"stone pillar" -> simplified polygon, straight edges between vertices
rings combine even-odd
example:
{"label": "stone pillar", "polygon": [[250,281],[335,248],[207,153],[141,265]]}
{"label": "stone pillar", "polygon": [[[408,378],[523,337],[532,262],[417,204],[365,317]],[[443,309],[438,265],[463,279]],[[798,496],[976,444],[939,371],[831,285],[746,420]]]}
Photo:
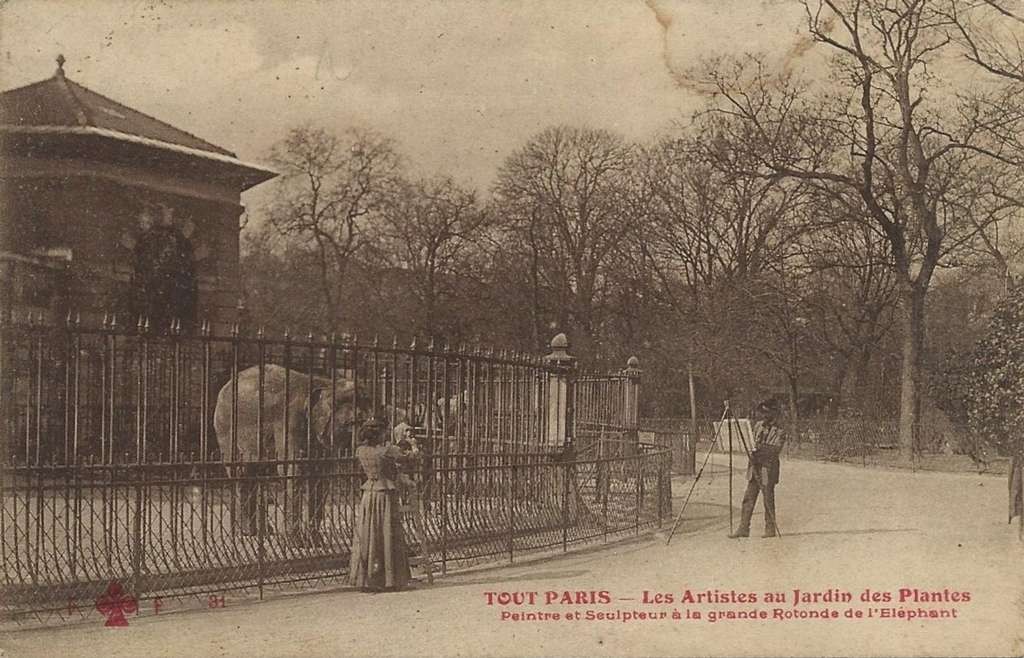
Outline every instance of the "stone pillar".
{"label": "stone pillar", "polygon": [[553,338],[550,344],[551,352],[543,359],[548,380],[546,444],[550,446],[565,446],[572,443],[573,421],[573,378],[577,360],[568,353],[568,339],[563,332]]}
{"label": "stone pillar", "polygon": [[623,396],[623,413],[622,424],[627,431],[636,432],[638,428],[638,417],[641,373],[639,360],[636,356],[632,356],[628,359],[626,368],[621,372],[624,377]]}

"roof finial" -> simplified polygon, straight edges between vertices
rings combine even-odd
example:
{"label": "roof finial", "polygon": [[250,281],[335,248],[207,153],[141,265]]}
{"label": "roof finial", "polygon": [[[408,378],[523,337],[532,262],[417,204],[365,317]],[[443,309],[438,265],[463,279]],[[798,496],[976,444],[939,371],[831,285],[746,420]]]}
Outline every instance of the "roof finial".
{"label": "roof finial", "polygon": [[56,61],[58,65],[58,68],[55,75],[62,77],[64,76],[64,71],[63,67],[66,61],[65,57],[61,54],[57,54]]}

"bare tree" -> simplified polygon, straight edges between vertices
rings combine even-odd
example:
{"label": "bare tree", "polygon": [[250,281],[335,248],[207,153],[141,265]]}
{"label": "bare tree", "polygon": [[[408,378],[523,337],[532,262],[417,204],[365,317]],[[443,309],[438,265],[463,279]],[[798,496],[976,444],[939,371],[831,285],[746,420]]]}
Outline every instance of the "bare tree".
{"label": "bare tree", "polygon": [[690,298],[685,313],[693,313],[699,309],[703,292],[723,282],[740,281],[774,269],[793,253],[799,238],[811,224],[814,196],[812,186],[800,180],[790,180],[768,175],[769,170],[758,171],[758,163],[751,157],[742,163],[718,157],[727,137],[717,117],[706,115],[691,130],[691,135],[664,140],[648,152],[645,170],[647,187],[651,190],[650,221],[646,226],[648,247],[656,261],[681,279],[683,289]]}
{"label": "bare tree", "polygon": [[577,332],[577,337],[589,346],[596,338],[602,318],[600,312],[608,287],[609,278],[615,275],[624,234],[636,227],[626,211],[628,175],[633,161],[633,148],[618,137],[606,131],[562,126],[545,130],[508,158],[500,170],[495,190],[497,212],[508,238],[527,246],[537,303],[541,289],[551,293],[557,322],[563,328]]}
{"label": "bare tree", "polygon": [[366,246],[372,237],[368,224],[378,216],[394,187],[394,181],[399,169],[399,159],[390,140],[372,132],[351,129],[338,136],[321,128],[301,127],[292,130],[272,151],[272,161],[281,173],[277,197],[269,209],[270,223],[281,235],[310,241],[315,247],[323,305],[322,330],[329,331],[342,321],[341,302],[342,287],[354,259]]}
{"label": "bare tree", "polygon": [[782,374],[789,403],[791,420],[794,424],[799,414],[798,408],[801,387],[813,365],[819,352],[810,340],[810,322],[804,296],[805,284],[800,272],[784,270],[761,278],[742,289],[752,321],[747,326],[744,346],[758,355],[775,371]]}
{"label": "bare tree", "polygon": [[944,12],[955,28],[954,35],[964,44],[967,58],[993,75],[1024,83],[1024,50],[1020,38],[1024,30],[1024,9],[1019,1],[997,0],[979,0],[971,2],[960,0],[948,0]]}
{"label": "bare tree", "polygon": [[[857,402],[864,405],[870,364],[883,340],[892,328],[897,300],[896,276],[891,265],[887,242],[868,226],[859,222],[837,223],[807,236],[806,265],[805,307],[810,319],[810,327],[817,343],[825,347],[829,354],[833,408],[839,408],[847,398],[843,391],[851,387]],[[853,386],[848,388],[851,373]]]}
{"label": "bare tree", "polygon": [[936,268],[952,252],[973,239],[991,218],[964,217],[960,183],[979,170],[979,164],[1010,164],[984,127],[988,111],[976,98],[961,98],[949,81],[938,77],[936,64],[956,47],[950,35],[951,22],[936,4],[925,0],[810,0],[805,3],[811,36],[834,53],[830,90],[814,96],[788,78],[773,78],[755,58],[734,67],[719,66],[706,77],[722,102],[719,111],[742,121],[756,136],[762,165],[771,169],[774,175],[810,181],[839,201],[856,197],[860,208],[849,215],[863,221],[885,239],[897,278],[902,346],[900,441],[903,452],[908,455],[915,449],[920,405],[920,384],[926,294]]}
{"label": "bare tree", "polygon": [[643,241],[659,280],[662,299],[673,310],[672,320],[691,367],[698,364],[700,372],[718,371],[718,379],[727,388],[736,388],[767,373],[781,374],[787,389],[796,391],[796,379],[804,372],[792,359],[791,341],[767,339],[768,330],[783,329],[792,316],[776,317],[773,312],[790,308],[795,299],[773,300],[773,304],[754,303],[765,295],[753,293],[768,275],[780,275],[787,260],[798,256],[799,237],[813,223],[814,187],[805,181],[768,176],[752,155],[742,162],[722,156],[725,151],[739,152],[726,144],[732,130],[742,129],[741,121],[719,115],[703,114],[678,134],[662,140],[644,152],[644,186],[649,192]]}
{"label": "bare tree", "polygon": [[[951,35],[963,48],[963,56],[977,67],[984,74],[979,82],[986,87],[988,82],[1002,83],[986,93],[976,95],[974,102],[980,115],[985,118],[980,127],[993,144],[990,155],[1014,165],[1018,171],[1024,167],[1024,134],[1020,129],[1024,116],[1024,105],[1019,101],[1024,94],[1024,8],[1019,1],[995,0],[944,0],[944,14],[952,24]],[[1014,187],[995,181],[988,181],[989,188],[1001,203],[1024,209],[1024,195],[1015,192]],[[984,251],[997,261],[1008,281],[1007,247],[1014,251],[1015,246],[998,244],[998,239],[984,232]]]}
{"label": "bare tree", "polygon": [[458,315],[450,306],[460,295],[462,281],[478,269],[470,263],[486,216],[478,206],[475,193],[460,187],[451,179],[445,177],[413,182],[402,182],[383,211],[381,229],[382,240],[375,248],[380,262],[407,275],[407,289],[412,295],[403,303],[407,307],[417,305],[419,313],[412,330],[430,336],[437,334],[440,327],[446,328],[448,335],[459,323]]}
{"label": "bare tree", "polygon": [[305,332],[321,325],[323,318],[322,300],[316,295],[295,295],[295,289],[317,290],[320,284],[315,252],[306,244],[283,236],[267,223],[252,223],[241,232],[240,282],[244,297],[244,306],[250,318],[258,318],[264,328],[279,335],[286,330]]}

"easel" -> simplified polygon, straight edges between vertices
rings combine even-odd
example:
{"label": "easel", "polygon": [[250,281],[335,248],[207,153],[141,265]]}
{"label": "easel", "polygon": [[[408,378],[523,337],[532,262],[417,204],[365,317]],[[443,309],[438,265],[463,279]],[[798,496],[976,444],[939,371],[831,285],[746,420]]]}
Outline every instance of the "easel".
{"label": "easel", "polygon": [[[729,466],[729,494],[730,534],[732,534],[734,527],[733,494],[733,467],[732,452],[733,448],[732,433],[733,417],[731,412],[730,403],[726,399],[720,421],[714,432],[707,454],[692,484],[665,544],[670,543],[679,524],[694,490],[703,473],[717,443],[723,426],[727,423]],[[748,465],[751,460],[751,451],[745,437],[740,431],[740,440],[748,459]],[[759,471],[756,476],[761,490],[762,504],[766,493],[766,485]],[[776,518],[772,518],[770,521],[776,532],[776,536],[781,537]]]}
{"label": "easel", "polygon": [[[666,541],[666,544],[670,543],[679,524],[694,490],[702,475],[713,453],[714,447],[718,441],[722,426],[729,412],[729,405],[727,401],[720,421],[714,432],[711,443],[706,456],[692,483],[681,509]],[[730,527],[732,524],[732,506],[731,502],[732,494],[732,485],[731,472],[732,468],[731,459],[731,439],[730,442]],[[696,444],[697,436],[693,437],[694,444]],[[730,438],[731,436],[731,426],[730,428]]]}

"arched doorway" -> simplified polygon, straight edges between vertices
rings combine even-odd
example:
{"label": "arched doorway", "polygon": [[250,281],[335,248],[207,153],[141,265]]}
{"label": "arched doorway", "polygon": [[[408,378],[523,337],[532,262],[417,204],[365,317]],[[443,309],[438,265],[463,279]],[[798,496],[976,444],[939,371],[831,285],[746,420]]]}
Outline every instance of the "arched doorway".
{"label": "arched doorway", "polygon": [[149,318],[151,331],[158,333],[167,333],[174,319],[180,320],[184,330],[190,328],[195,323],[198,291],[193,246],[177,226],[157,224],[142,232],[134,248],[133,291],[135,313]]}

